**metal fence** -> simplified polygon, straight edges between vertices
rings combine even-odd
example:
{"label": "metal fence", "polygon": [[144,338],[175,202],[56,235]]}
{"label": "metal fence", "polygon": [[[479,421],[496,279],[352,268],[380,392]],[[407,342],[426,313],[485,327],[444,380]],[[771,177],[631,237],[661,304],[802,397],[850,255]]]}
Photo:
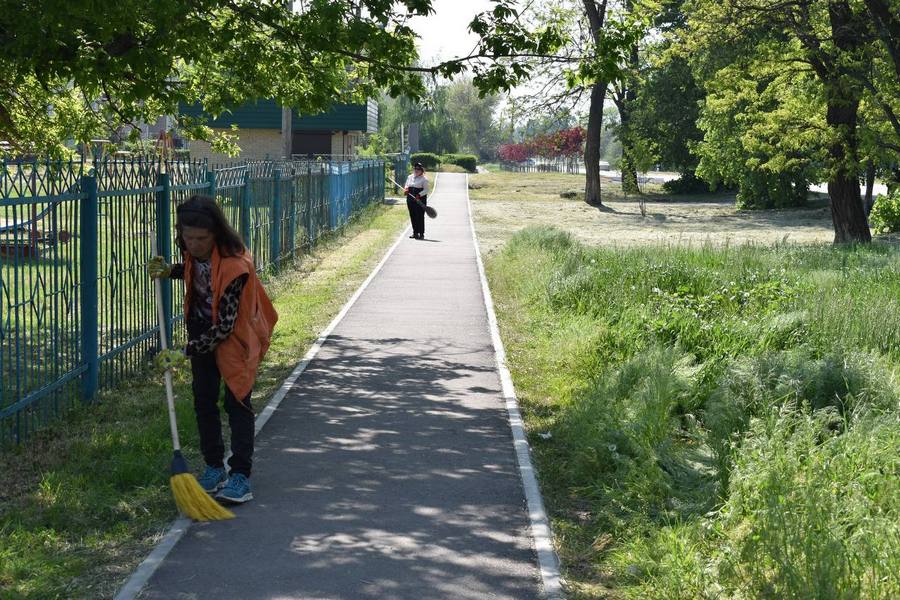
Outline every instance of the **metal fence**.
{"label": "metal fence", "polygon": [[580,158],[565,158],[563,159],[544,159],[536,160],[530,159],[526,161],[519,162],[503,161],[499,162],[501,170],[515,172],[531,173],[534,172],[550,172],[576,174],[583,172],[583,160]]}
{"label": "metal fence", "polygon": [[[211,167],[204,161],[162,163],[137,159],[96,162],[3,162],[0,172],[0,446],[20,442],[76,402],[90,402],[100,388],[107,388],[144,370],[158,347],[152,287],[144,266],[150,254],[150,234],[155,231],[160,254],[175,262],[174,215],[176,206],[195,193],[214,195],[253,255],[258,271],[274,269],[312,247],[323,235],[341,228],[361,209],[385,197],[385,160],[323,161],[263,161]],[[181,315],[182,282],[164,282],[164,299],[170,336]]]}

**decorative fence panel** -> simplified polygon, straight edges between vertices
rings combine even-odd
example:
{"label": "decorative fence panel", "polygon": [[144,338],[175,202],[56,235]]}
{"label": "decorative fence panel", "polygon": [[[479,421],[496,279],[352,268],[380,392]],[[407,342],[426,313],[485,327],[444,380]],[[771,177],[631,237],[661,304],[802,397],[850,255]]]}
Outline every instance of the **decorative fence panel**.
{"label": "decorative fence panel", "polygon": [[[344,225],[353,215],[384,196],[384,160],[347,161],[265,161],[210,168],[204,161],[163,163],[138,160],[110,160],[93,164],[78,162],[2,162],[0,173],[0,446],[20,442],[77,402],[91,402],[99,389],[108,388],[141,372],[158,348],[153,289],[145,267],[150,254],[150,234],[155,231],[160,254],[173,262],[179,258],[174,229],[176,206],[195,193],[214,196],[251,251],[259,271],[275,268],[312,247],[321,236]],[[173,326],[182,319],[183,283],[168,280],[163,287],[168,330],[177,344],[184,342],[183,328]]]}

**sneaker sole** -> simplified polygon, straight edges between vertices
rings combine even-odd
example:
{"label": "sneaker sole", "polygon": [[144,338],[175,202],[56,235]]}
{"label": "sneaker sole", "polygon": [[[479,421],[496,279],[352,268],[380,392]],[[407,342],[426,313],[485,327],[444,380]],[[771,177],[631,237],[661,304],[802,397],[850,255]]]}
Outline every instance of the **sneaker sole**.
{"label": "sneaker sole", "polygon": [[226,496],[220,493],[216,495],[216,498],[224,501],[231,504],[241,504],[253,499],[252,493],[248,493],[240,497],[232,497]]}
{"label": "sneaker sole", "polygon": [[218,484],[212,489],[209,489],[203,488],[206,493],[211,495],[215,494],[225,487],[226,482],[224,481],[223,481]]}

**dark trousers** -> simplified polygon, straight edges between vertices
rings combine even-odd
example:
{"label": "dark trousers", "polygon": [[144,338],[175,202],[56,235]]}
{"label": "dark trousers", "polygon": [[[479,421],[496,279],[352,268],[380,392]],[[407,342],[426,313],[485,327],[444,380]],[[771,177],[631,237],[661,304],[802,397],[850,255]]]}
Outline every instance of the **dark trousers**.
{"label": "dark trousers", "polygon": [[424,238],[425,220],[425,213],[424,206],[427,206],[427,197],[423,197],[420,201],[422,206],[417,203],[409,196],[407,196],[407,205],[414,236],[416,235]]}
{"label": "dark trousers", "polygon": [[[224,409],[228,415],[231,434],[231,446],[232,456],[229,460],[230,474],[239,473],[249,477],[251,473],[252,457],[254,449],[254,437],[255,421],[250,402],[250,394],[241,403],[237,400],[227,385],[221,386],[222,379],[213,353],[191,356],[192,388],[201,449],[205,462],[212,467],[224,467],[224,456],[225,452],[218,401],[221,387],[225,387],[224,400]],[[194,339],[204,332],[210,325],[194,318],[188,318],[188,334]]]}

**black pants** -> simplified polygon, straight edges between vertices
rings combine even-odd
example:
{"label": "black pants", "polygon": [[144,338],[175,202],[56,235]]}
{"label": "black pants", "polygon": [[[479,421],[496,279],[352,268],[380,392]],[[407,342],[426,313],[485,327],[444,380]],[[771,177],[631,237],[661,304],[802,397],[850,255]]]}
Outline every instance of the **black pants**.
{"label": "black pants", "polygon": [[[250,402],[250,394],[241,403],[237,400],[227,385],[222,386],[222,379],[213,353],[191,356],[192,384],[195,412],[199,433],[201,449],[205,462],[212,467],[223,467],[225,453],[220,414],[218,404],[221,387],[225,387],[224,400],[224,408],[228,415],[231,432],[231,446],[232,456],[229,460],[230,474],[239,473],[249,477],[251,472],[254,438],[255,421]],[[187,326],[189,336],[194,339],[208,329],[209,323],[192,317],[188,319]]]}
{"label": "black pants", "polygon": [[422,205],[421,207],[412,197],[407,196],[407,205],[414,236],[420,237],[424,237],[425,221],[425,213],[424,206],[427,206],[427,197],[423,196],[420,201]]}

